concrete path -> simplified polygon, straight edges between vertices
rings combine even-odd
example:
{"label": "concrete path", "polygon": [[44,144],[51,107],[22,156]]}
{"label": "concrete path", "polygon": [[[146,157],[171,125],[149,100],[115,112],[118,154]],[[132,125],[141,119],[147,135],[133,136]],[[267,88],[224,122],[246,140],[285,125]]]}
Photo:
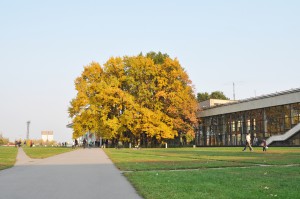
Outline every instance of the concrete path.
{"label": "concrete path", "polygon": [[141,199],[132,186],[101,149],[81,149],[44,159],[30,159],[20,147],[18,154],[16,163],[14,167],[6,170],[0,171],[0,198],[7,199],[94,199],[117,199],[121,198],[136,199]]}

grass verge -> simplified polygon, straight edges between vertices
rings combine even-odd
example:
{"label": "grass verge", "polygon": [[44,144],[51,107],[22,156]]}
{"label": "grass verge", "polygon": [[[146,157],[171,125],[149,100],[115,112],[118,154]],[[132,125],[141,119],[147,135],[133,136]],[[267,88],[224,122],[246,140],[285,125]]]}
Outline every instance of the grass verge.
{"label": "grass verge", "polygon": [[71,151],[75,149],[64,147],[29,147],[23,147],[24,152],[31,158],[33,158],[40,159],[49,157],[63,153]]}
{"label": "grass verge", "polygon": [[204,170],[182,171],[155,171],[133,172],[124,173],[125,175],[144,198],[149,199],[178,198],[182,198],[197,199],[201,198],[210,199],[217,198],[222,199],[239,198],[243,199],[272,198],[299,198],[300,178],[299,167],[256,167],[252,168],[237,168],[215,169]]}
{"label": "grass verge", "polygon": [[11,167],[15,164],[17,153],[17,148],[13,147],[8,147],[0,146],[0,170],[6,169]]}

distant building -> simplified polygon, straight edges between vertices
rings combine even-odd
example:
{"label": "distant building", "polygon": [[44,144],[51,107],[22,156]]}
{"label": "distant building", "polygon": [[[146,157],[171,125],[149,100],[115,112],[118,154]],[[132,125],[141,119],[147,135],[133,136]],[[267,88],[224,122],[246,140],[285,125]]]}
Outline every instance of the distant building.
{"label": "distant building", "polygon": [[43,131],[41,132],[42,138],[42,140],[45,142],[49,142],[53,141],[53,131]]}

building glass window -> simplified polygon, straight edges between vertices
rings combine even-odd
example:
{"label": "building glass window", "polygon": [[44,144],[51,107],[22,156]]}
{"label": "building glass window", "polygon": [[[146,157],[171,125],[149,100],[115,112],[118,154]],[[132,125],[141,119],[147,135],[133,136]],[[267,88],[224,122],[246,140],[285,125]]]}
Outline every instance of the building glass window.
{"label": "building glass window", "polygon": [[299,120],[300,118],[299,119],[300,113],[300,103],[295,103],[297,104],[292,104],[291,107],[291,120],[292,126],[294,126],[300,122]]}
{"label": "building glass window", "polygon": [[272,107],[266,108],[267,124],[267,130],[270,135],[270,136],[280,134],[283,130],[283,121],[282,116],[283,110],[283,106],[274,106],[276,107]]}
{"label": "building glass window", "polygon": [[290,105],[285,105],[284,108],[284,130],[286,131],[290,129],[291,129],[291,110]]}
{"label": "building glass window", "polygon": [[247,133],[250,132],[251,127],[251,123],[249,118],[247,121]]}
{"label": "building glass window", "polygon": [[231,125],[232,132],[235,132],[236,131],[235,126],[235,121],[233,121],[232,120]]}

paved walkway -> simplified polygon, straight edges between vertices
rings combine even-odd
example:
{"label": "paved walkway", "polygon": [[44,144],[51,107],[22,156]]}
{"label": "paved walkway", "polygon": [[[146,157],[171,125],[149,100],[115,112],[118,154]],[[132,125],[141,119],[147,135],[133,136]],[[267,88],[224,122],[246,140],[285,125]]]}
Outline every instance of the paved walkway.
{"label": "paved walkway", "polygon": [[131,199],[138,199],[142,198],[136,192],[132,186],[101,149],[81,149],[44,159],[30,159],[20,147],[18,154],[16,163],[14,167],[6,170],[0,171],[0,198],[7,199],[66,199],[99,199],[103,198],[112,199],[126,198]]}

